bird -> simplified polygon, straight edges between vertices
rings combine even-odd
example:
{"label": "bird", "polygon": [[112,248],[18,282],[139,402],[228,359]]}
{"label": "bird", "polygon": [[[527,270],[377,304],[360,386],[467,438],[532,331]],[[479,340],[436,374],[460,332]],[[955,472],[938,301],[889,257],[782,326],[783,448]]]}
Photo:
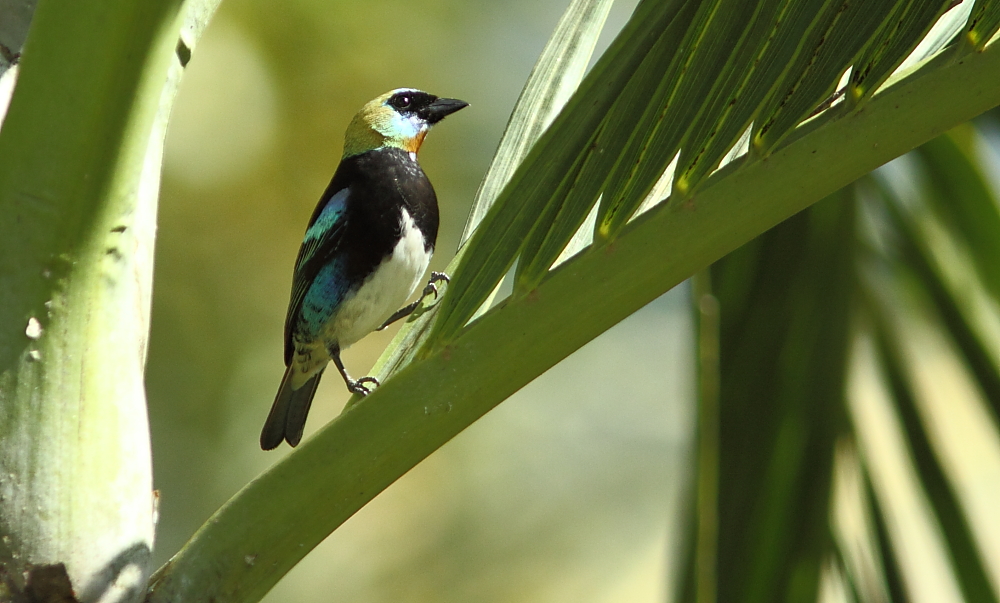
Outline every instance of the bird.
{"label": "bird", "polygon": [[435,247],[440,217],[435,192],[416,157],[428,131],[447,116],[469,105],[463,100],[439,97],[416,89],[400,87],[368,101],[347,126],[342,159],[310,219],[294,267],[292,290],[284,328],[284,359],[286,370],[260,436],[262,450],[276,449],[284,440],[293,448],[300,442],[307,416],[321,376],[332,359],[350,392],[365,396],[380,384],[375,377],[351,378],[340,357],[341,351],[369,334],[411,314],[428,295],[437,295],[437,284],[449,280],[445,274],[433,272],[418,301],[404,305],[421,284]]}

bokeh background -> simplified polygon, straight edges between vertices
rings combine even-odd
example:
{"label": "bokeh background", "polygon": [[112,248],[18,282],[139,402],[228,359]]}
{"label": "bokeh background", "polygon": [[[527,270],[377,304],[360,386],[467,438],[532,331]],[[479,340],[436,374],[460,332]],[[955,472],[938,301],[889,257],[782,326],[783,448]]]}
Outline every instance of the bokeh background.
{"label": "bokeh background", "polygon": [[[308,218],[339,160],[345,126],[362,103],[387,90],[408,85],[472,103],[434,130],[420,158],[437,190],[442,212],[442,229],[433,268],[442,269],[452,256],[473,197],[523,83],[566,4],[563,0],[370,2],[225,0],[189,63],[166,142],[148,377],[156,486],[162,495],[155,556],[161,564],[234,492],[289,451],[261,452],[256,441],[282,372],[282,330],[294,259]],[[685,500],[693,383],[688,294],[682,287],[659,299],[532,383],[401,479],[318,547],[274,589],[266,601],[419,601],[648,602],[665,600],[671,558],[682,536],[673,518]],[[341,411],[348,397],[339,379],[328,378],[321,386],[307,426],[306,437]],[[352,374],[364,375],[395,333],[371,334],[343,356]],[[616,2],[597,52],[603,49],[630,14],[634,1]]]}

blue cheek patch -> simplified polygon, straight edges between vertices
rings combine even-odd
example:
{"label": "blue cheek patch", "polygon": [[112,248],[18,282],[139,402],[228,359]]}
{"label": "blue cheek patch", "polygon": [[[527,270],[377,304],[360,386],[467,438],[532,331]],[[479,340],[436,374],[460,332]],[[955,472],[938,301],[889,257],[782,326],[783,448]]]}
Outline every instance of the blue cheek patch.
{"label": "blue cheek patch", "polygon": [[331,318],[343,300],[349,288],[349,284],[344,277],[338,262],[334,261],[320,269],[304,296],[300,312],[299,327],[300,333],[311,339],[318,338],[322,328]]}
{"label": "blue cheek patch", "polygon": [[399,142],[416,138],[421,132],[427,129],[425,125],[417,121],[413,118],[406,117],[390,109],[389,114],[389,118],[381,123],[375,125],[375,129],[386,138]]}

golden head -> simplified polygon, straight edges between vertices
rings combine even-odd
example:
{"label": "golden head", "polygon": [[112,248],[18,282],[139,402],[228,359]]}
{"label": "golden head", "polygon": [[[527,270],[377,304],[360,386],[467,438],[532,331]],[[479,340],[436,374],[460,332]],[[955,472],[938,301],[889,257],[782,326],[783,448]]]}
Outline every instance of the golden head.
{"label": "golden head", "polygon": [[386,93],[368,102],[353,118],[345,134],[344,158],[385,147],[396,147],[411,153],[417,152],[430,128],[445,117],[465,107],[468,103],[456,99],[442,98],[415,89],[401,88]]}

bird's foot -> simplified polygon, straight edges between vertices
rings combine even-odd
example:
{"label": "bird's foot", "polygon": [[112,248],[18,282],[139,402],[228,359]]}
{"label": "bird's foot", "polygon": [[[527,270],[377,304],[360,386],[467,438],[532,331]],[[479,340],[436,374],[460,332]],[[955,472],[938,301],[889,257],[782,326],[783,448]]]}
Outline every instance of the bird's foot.
{"label": "bird's foot", "polygon": [[439,292],[436,283],[441,282],[450,283],[450,277],[445,273],[432,271],[430,278],[422,293],[421,298],[418,303],[423,301],[427,296],[433,295],[436,300],[438,298]]}
{"label": "bird's foot", "polygon": [[441,282],[451,282],[447,274],[438,272],[431,272],[431,276],[419,299],[395,312],[380,326],[376,328],[376,332],[383,330],[393,323],[412,314],[418,308],[425,298],[432,295],[437,298],[439,293],[436,283]]}
{"label": "bird's foot", "polygon": [[348,382],[348,388],[351,392],[362,396],[366,396],[373,391],[376,387],[380,386],[380,382],[374,377],[367,376],[356,380],[352,380]]}
{"label": "bird's foot", "polygon": [[430,296],[433,295],[435,299],[438,297],[438,291],[437,286],[433,283],[428,283],[423,290],[420,298],[417,303],[421,303],[425,299]]}

